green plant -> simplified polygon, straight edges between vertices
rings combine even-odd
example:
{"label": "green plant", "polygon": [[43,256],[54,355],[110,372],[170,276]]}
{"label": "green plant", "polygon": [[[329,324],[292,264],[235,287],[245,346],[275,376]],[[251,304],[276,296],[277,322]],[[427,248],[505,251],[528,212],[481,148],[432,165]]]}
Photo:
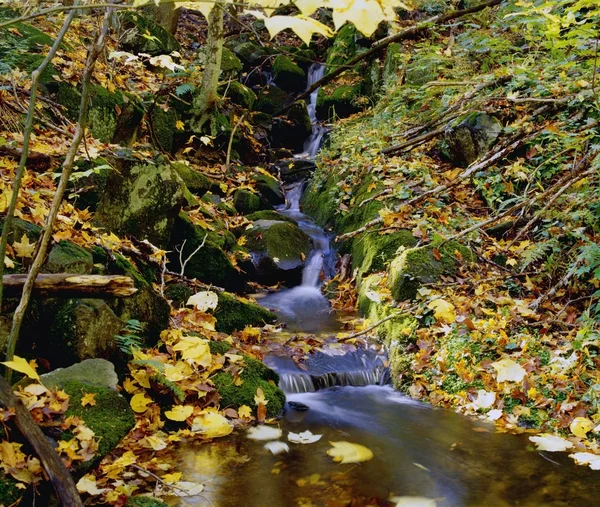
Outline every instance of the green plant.
{"label": "green plant", "polygon": [[119,349],[124,353],[132,356],[135,349],[140,349],[143,345],[143,338],[138,335],[143,331],[143,325],[138,320],[132,319],[127,321],[125,326],[119,335],[115,335],[114,338]]}

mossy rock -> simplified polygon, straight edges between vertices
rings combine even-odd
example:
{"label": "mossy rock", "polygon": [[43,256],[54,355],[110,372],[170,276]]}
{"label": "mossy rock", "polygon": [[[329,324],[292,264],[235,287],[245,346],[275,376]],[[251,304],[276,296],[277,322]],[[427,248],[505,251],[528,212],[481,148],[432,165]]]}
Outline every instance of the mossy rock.
{"label": "mossy rock", "polygon": [[172,108],[165,110],[161,107],[154,107],[149,116],[149,120],[153,134],[154,143],[158,145],[157,148],[167,153],[172,153],[174,150],[174,139],[177,128],[176,126],[178,119],[176,111]]}
{"label": "mossy rock", "polygon": [[255,105],[255,110],[272,115],[277,113],[285,107],[285,106],[292,101],[292,96],[277,86],[272,85],[268,85],[263,88],[258,96],[258,99]]}
{"label": "mossy rock", "polygon": [[61,388],[69,382],[78,382],[103,387],[117,391],[118,378],[113,364],[106,360],[97,358],[95,359],[88,359],[64,368],[59,368],[45,374],[41,375],[41,380],[44,386],[51,388]]}
{"label": "mossy rock", "polygon": [[429,245],[408,249],[394,259],[390,265],[389,271],[388,286],[394,299],[399,302],[414,299],[421,284],[435,282],[443,275],[452,275],[456,273],[461,265],[473,262],[474,258],[473,254],[469,249],[457,242],[453,241],[442,244],[438,251],[437,245],[441,243],[437,241]]}
{"label": "mossy rock", "polygon": [[288,148],[296,152],[301,152],[303,148],[305,140],[309,137],[312,131],[312,125],[306,104],[303,100],[295,103],[291,106],[283,117],[278,117],[274,119],[271,135],[273,148]]}
{"label": "mossy rock", "polygon": [[221,64],[221,71],[227,75],[231,77],[237,76],[243,69],[243,65],[240,59],[236,55],[233,51],[226,47],[223,47],[222,51]]}
{"label": "mossy rock", "polygon": [[69,241],[62,240],[52,246],[45,266],[45,271],[52,273],[64,273],[91,274],[93,269],[93,257],[90,252],[78,245]]}
{"label": "mossy rock", "polygon": [[393,84],[397,81],[399,68],[405,61],[402,44],[398,43],[392,43],[387,47],[384,62],[382,74],[382,80],[384,84]]}
{"label": "mossy rock", "polygon": [[253,193],[252,191],[245,189],[237,189],[233,195],[233,204],[238,213],[244,215],[272,208],[272,207],[261,195]]}
{"label": "mossy rock", "polygon": [[354,239],[352,245],[352,260],[354,267],[359,267],[359,276],[363,276],[371,273],[385,270],[387,265],[395,256],[400,247],[411,248],[415,246],[417,241],[409,230],[403,230],[390,234],[382,235],[375,233],[368,233]]}
{"label": "mossy rock", "polygon": [[297,225],[297,222],[291,218],[282,215],[276,211],[272,210],[266,210],[253,213],[246,216],[249,220],[254,221],[264,220],[271,221],[284,221],[292,223]]}
{"label": "mossy rock", "polygon": [[227,92],[227,96],[230,98],[232,103],[238,105],[243,108],[250,111],[253,107],[257,99],[256,94],[251,89],[237,81],[233,81],[227,85],[223,85],[218,89],[220,94]]}
{"label": "mossy rock", "polygon": [[349,60],[355,56],[357,51],[357,46],[356,42],[357,32],[355,26],[352,24],[348,23],[341,28],[335,38],[332,47],[328,50],[326,60],[326,71],[330,72],[337,69],[340,65],[344,65]]}
{"label": "mossy rock", "polygon": [[73,200],[74,206],[81,210],[89,209],[92,213],[95,211],[105,189],[109,173],[112,170],[107,160],[103,158],[99,158],[92,161],[82,160],[78,161],[68,184],[68,191],[75,196]]}
{"label": "mossy rock", "polygon": [[472,112],[458,118],[449,129],[445,131],[444,138],[449,147],[453,157],[453,162],[458,165],[467,166],[486,154],[490,148],[499,136],[503,128],[501,123],[494,117],[484,112]]}
{"label": "mossy rock", "polygon": [[318,117],[325,119],[330,119],[337,116],[341,118],[349,116],[361,110],[361,106],[357,101],[361,94],[361,88],[362,84],[357,75],[354,84],[341,84],[331,83],[319,89],[316,106]]}
{"label": "mossy rock", "polygon": [[[127,400],[117,392],[109,388],[71,381],[66,383],[63,388],[69,395],[69,407],[64,417],[75,416],[80,417],[89,428],[93,430],[99,443],[98,458],[84,464],[86,471],[98,464],[102,457],[111,452],[135,425],[135,416]],[[92,406],[88,405],[82,407],[81,402],[84,394],[95,394],[96,405]]]}
{"label": "mossy rock", "polygon": [[247,326],[252,326],[261,327],[267,324],[273,323],[277,320],[277,316],[271,312],[256,304],[243,301],[237,298],[233,294],[218,292],[218,305],[214,313],[216,320],[216,330],[222,332],[229,334],[237,330],[242,330]]}
{"label": "mossy rock", "polygon": [[185,284],[177,283],[179,284],[174,284],[168,285],[165,291],[165,297],[172,302],[172,306],[175,308],[179,308],[185,305],[190,297],[193,295],[193,291]]}
{"label": "mossy rock", "polygon": [[[182,256],[184,260],[204,242],[204,246],[197,251],[195,255],[190,258],[185,268],[185,275],[190,278],[196,278],[202,282],[209,283],[234,291],[243,291],[246,285],[245,276],[235,268],[226,254],[215,242],[220,240],[224,247],[226,238],[219,238],[218,234],[212,231],[208,232],[192,223],[186,215],[182,213],[174,223],[169,249],[171,252],[168,256],[173,270],[179,272],[181,268],[178,253],[175,248],[180,248],[185,239]],[[228,232],[232,237],[235,244],[235,237]]]}
{"label": "mossy rock", "polygon": [[246,246],[251,255],[253,270],[252,275],[255,280],[268,286],[280,281],[292,286],[300,283],[304,262],[311,250],[311,240],[298,226],[293,223],[285,221],[278,221],[260,220],[253,223],[253,228],[245,231]]}
{"label": "mossy rock", "polygon": [[290,58],[283,55],[278,55],[273,62],[273,71],[275,81],[279,87],[288,92],[300,92],[306,88],[306,72]]}
{"label": "mossy rock", "polygon": [[130,497],[124,507],[169,507],[168,504],[154,497],[148,496],[139,495]]}
{"label": "mossy rock", "polygon": [[100,201],[94,219],[96,224],[118,235],[132,235],[141,240],[146,239],[160,248],[167,245],[174,221],[182,206],[185,186],[178,174],[170,165],[132,164],[126,163],[117,171],[110,172],[107,184],[107,190]]}
{"label": "mossy rock", "polygon": [[233,346],[226,341],[209,340],[209,347],[211,354],[216,355],[223,355],[227,353]]}
{"label": "mossy rock", "polygon": [[171,165],[183,181],[188,189],[196,196],[201,197],[207,193],[210,190],[212,183],[208,178],[188,165],[182,162],[177,162]]}
{"label": "mossy rock", "polygon": [[240,58],[243,63],[250,66],[254,65],[264,58],[268,54],[267,50],[263,47],[256,44],[252,42],[244,42],[237,45],[233,48],[233,52]]}
{"label": "mossy rock", "polygon": [[258,388],[261,388],[268,402],[266,407],[268,417],[276,417],[282,412],[285,402],[285,395],[277,386],[280,376],[261,362],[248,356],[244,356],[245,365],[240,376],[243,382],[240,386],[235,385],[235,379],[231,374],[223,372],[215,374],[211,379],[221,398],[220,407],[224,409],[231,407],[236,409],[245,404],[255,410],[257,406],[254,399]]}
{"label": "mossy rock", "polygon": [[425,85],[431,81],[438,79],[443,70],[449,66],[449,60],[431,52],[429,53],[419,53],[417,57],[413,59],[406,64],[404,81],[406,85],[419,86]]}
{"label": "mossy rock", "polygon": [[280,205],[285,203],[285,197],[278,179],[266,173],[255,173],[252,177],[255,182],[257,190],[264,199],[274,206]]}
{"label": "mossy rock", "polygon": [[[28,238],[30,242],[36,242],[39,238],[43,229],[39,226],[30,222],[17,218],[12,218],[11,225],[8,235],[8,242],[11,246],[14,241],[20,242],[24,235]],[[0,228],[4,227],[4,216],[0,220]]]}
{"label": "mossy rock", "polygon": [[119,19],[125,30],[123,32],[124,36],[121,39],[121,45],[124,50],[137,54],[144,53],[154,56],[162,54],[168,54],[181,49],[179,43],[169,31],[151,19],[138,13],[128,11],[119,13]]}

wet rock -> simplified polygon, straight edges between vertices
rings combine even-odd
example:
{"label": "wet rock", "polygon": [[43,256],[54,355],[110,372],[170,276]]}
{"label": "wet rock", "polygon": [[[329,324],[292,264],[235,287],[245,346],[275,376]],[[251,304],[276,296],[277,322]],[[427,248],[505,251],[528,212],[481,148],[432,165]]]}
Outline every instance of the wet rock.
{"label": "wet rock", "polygon": [[486,154],[496,140],[499,136],[502,130],[502,125],[495,117],[483,112],[473,112],[459,118],[456,121],[445,133],[444,137],[451,151],[454,163],[458,165],[467,166]]}
{"label": "wet rock", "polygon": [[261,327],[265,325],[274,323],[277,319],[276,315],[256,304],[250,302],[242,301],[234,295],[224,292],[218,292],[218,304],[213,316],[217,319],[215,330],[229,334],[237,330],[242,330],[247,326],[252,326]]}
{"label": "wet rock", "polygon": [[201,197],[210,190],[212,183],[208,178],[185,163],[183,162],[177,162],[171,165],[183,181],[188,189],[196,196]]}
{"label": "wet rock", "polygon": [[282,55],[278,55],[273,62],[273,72],[275,81],[279,87],[288,92],[300,92],[306,88],[306,72],[300,67],[289,57]]}
{"label": "wet rock", "polygon": [[305,101],[294,103],[288,110],[284,116],[274,118],[271,134],[272,144],[274,148],[287,148],[297,153],[302,151],[305,140],[309,137],[312,131],[312,126],[307,107]]}
{"label": "wet rock", "polygon": [[172,108],[164,109],[158,105],[152,108],[148,116],[148,120],[153,134],[153,143],[162,151],[166,153],[173,153],[178,148],[174,143],[177,130],[177,126],[178,116],[176,110]]}
{"label": "wet rock", "polygon": [[156,246],[163,247],[167,245],[175,219],[179,212],[183,203],[185,185],[174,168],[170,165],[136,164],[124,163],[119,169],[111,172],[107,182],[107,190],[99,203],[95,217],[96,224],[118,235],[131,235],[141,240],[146,239]]}
{"label": "wet rock", "polygon": [[352,259],[354,266],[359,268],[359,276],[363,276],[375,272],[385,270],[386,265],[394,258],[400,248],[411,248],[416,245],[417,241],[410,230],[403,230],[390,234],[382,235],[375,233],[368,233],[363,235],[352,243]]}
{"label": "wet rock", "polygon": [[354,84],[341,84],[331,83],[320,88],[317,97],[316,109],[318,117],[322,119],[330,119],[336,117],[344,118],[351,115],[361,110],[362,107],[358,100],[361,94],[361,79],[358,73],[355,77],[356,81]]}
{"label": "wet rock", "polygon": [[316,169],[316,165],[314,161],[306,159],[293,159],[284,159],[277,162],[272,166],[271,171],[278,174],[281,180],[285,183],[294,183],[309,178]]}
{"label": "wet rock", "polygon": [[261,173],[257,173],[252,177],[256,184],[256,188],[264,199],[274,206],[280,205],[285,203],[285,196],[277,179],[269,174]]}
{"label": "wet rock", "polygon": [[252,228],[244,232],[247,247],[251,255],[253,270],[252,277],[261,284],[272,285],[278,282],[284,282],[290,285],[296,285],[300,282],[304,265],[311,248],[310,238],[295,224],[284,221],[259,220],[254,223]]}
{"label": "wet rock", "polygon": [[145,53],[154,56],[162,54],[169,54],[180,49],[180,45],[172,34],[162,26],[151,19],[138,13],[126,11],[119,13],[119,20],[124,33],[120,40],[122,49],[136,54],[141,53]]}
{"label": "wet rock", "polygon": [[93,259],[92,254],[83,248],[69,241],[62,240],[52,246],[45,267],[45,271],[52,273],[66,273],[91,274],[93,269]]}
{"label": "wet rock", "polygon": [[219,93],[223,94],[226,92],[232,103],[240,106],[245,109],[250,110],[252,109],[257,99],[256,94],[251,89],[237,81],[233,81],[219,88]]}
{"label": "wet rock", "polygon": [[308,411],[310,407],[307,405],[303,403],[294,401],[289,401],[287,404],[290,409],[297,411],[303,412]]}
{"label": "wet rock", "polygon": [[262,211],[256,212],[246,216],[249,220],[254,221],[262,220],[277,221],[285,221],[297,224],[297,222],[291,218],[286,216],[282,215],[276,211],[272,210],[266,210]]}
{"label": "wet rock", "polygon": [[114,366],[111,362],[104,359],[97,358],[95,359],[88,359],[65,368],[59,368],[45,374],[41,375],[42,382],[46,387],[51,388],[55,387],[62,388],[69,382],[73,381],[86,384],[105,387],[117,391],[118,378]]}
{"label": "wet rock", "polygon": [[260,195],[246,189],[237,189],[233,196],[233,204],[238,213],[243,215],[250,214],[255,212],[272,208],[268,201]]}
{"label": "wet rock", "polygon": [[262,46],[260,46],[252,42],[243,42],[233,47],[233,51],[245,65],[253,66],[263,59],[268,53],[266,49]]}
{"label": "wet rock", "polygon": [[221,64],[221,71],[226,75],[232,77],[236,76],[243,70],[243,65],[240,59],[236,55],[233,51],[226,47],[223,47],[222,51]]}
{"label": "wet rock", "polygon": [[267,85],[262,89],[258,95],[258,99],[254,108],[258,111],[272,115],[277,113],[293,100],[292,96],[277,86],[271,85]]}

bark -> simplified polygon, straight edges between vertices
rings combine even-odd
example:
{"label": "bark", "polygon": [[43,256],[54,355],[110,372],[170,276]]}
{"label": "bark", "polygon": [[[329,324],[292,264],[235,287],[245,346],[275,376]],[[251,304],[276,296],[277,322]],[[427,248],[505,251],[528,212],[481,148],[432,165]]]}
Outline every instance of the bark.
{"label": "bark", "polygon": [[208,29],[206,49],[206,58],[205,69],[203,75],[201,88],[198,94],[194,99],[194,112],[196,116],[194,128],[195,132],[201,132],[203,127],[213,112],[217,98],[217,91],[221,65],[223,44],[224,40],[224,3],[218,0],[210,12],[208,19]]}
{"label": "bark", "polygon": [[180,9],[175,7],[174,3],[167,3],[165,4],[155,5],[149,6],[143,9],[142,13],[146,16],[152,19],[159,24],[173,35],[176,33],[178,25],[180,13]]}
{"label": "bark", "polygon": [[[66,274],[41,274],[36,277],[31,294],[36,296],[101,298],[108,297],[127,297],[135,294],[137,290],[134,285],[134,280],[126,276],[118,275],[88,275]],[[9,297],[19,297],[27,279],[27,275],[16,274],[18,275],[4,275],[3,280],[5,294]]]}

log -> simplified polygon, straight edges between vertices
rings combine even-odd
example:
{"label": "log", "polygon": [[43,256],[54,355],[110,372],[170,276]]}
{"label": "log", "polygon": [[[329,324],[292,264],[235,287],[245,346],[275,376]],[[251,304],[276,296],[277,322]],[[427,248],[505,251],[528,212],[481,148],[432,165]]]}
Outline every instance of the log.
{"label": "log", "polygon": [[[90,275],[68,274],[41,274],[36,277],[32,293],[37,296],[98,298],[109,297],[127,297],[135,294],[137,290],[134,285],[134,280],[128,276],[118,275]],[[3,275],[4,292],[9,297],[18,297],[21,293],[27,278],[26,274]]]}
{"label": "log", "polygon": [[21,433],[32,446],[39,458],[55,490],[60,505],[72,507],[78,507],[83,505],[72,477],[65,467],[62,461],[50,442],[46,437],[27,409],[14,394],[10,384],[0,375],[0,404],[6,408],[14,411],[14,422]]}

